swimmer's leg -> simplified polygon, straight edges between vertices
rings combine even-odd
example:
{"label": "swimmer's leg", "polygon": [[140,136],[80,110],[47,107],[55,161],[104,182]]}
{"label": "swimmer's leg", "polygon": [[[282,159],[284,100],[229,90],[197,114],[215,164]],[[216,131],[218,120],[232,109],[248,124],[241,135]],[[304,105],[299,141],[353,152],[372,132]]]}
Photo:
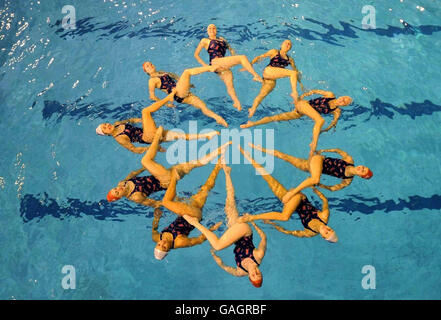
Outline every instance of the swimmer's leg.
{"label": "swimmer's leg", "polygon": [[221,154],[225,153],[226,149],[226,148],[233,142],[229,141],[217,149],[198,160],[193,160],[189,162],[179,164],[172,167],[172,169],[175,169],[179,176],[181,178],[187,174],[192,170],[195,168],[203,166],[207,164],[212,160]]}
{"label": "swimmer's leg", "polygon": [[160,181],[162,185],[164,181],[160,180],[165,176],[169,176],[170,174],[169,170],[154,161],[159,147],[159,142],[163,134],[163,128],[161,125],[156,132],[152,143],[141,160],[141,164],[154,176]]}
{"label": "swimmer's leg", "polygon": [[233,101],[233,107],[237,109],[239,111],[241,111],[241,104],[237,96],[234,86],[233,79],[233,75],[231,71],[232,70],[226,70],[219,74],[220,79],[225,83],[227,90],[228,95],[230,96]]}
{"label": "swimmer's leg", "polygon": [[155,102],[151,105],[147,107],[142,110],[142,114],[143,136],[143,140],[147,142],[150,142],[152,136],[156,133],[157,129],[155,122],[152,116],[152,113],[156,112],[158,110],[168,102],[173,100],[174,93],[171,93],[163,99]]}
{"label": "swimmer's leg", "polygon": [[247,128],[255,126],[269,123],[273,122],[286,121],[297,119],[301,117],[303,115],[294,110],[289,112],[278,114],[273,116],[265,117],[259,120],[255,121],[249,121],[245,124],[240,125],[241,128]]}
{"label": "swimmer's leg", "polygon": [[229,69],[234,66],[240,64],[251,74],[253,75],[253,79],[254,81],[263,82],[262,78],[256,72],[253,68],[247,57],[244,55],[234,55],[236,56],[231,56],[219,58],[212,60],[212,65],[221,67],[227,69]]}
{"label": "swimmer's leg", "polygon": [[208,108],[204,102],[198,97],[192,94],[188,95],[183,101],[183,103],[189,104],[202,111],[202,113],[208,117],[213,118],[217,123],[226,127],[228,127],[228,125],[226,121],[219,115],[214,112]]}
{"label": "swimmer's leg", "polygon": [[311,107],[307,101],[303,100],[299,101],[296,105],[296,110],[297,110],[301,113],[306,115],[312,119],[313,119],[315,123],[313,129],[313,134],[312,141],[310,145],[310,157],[316,150],[317,144],[321,129],[325,122],[325,121],[321,116],[315,109]]}
{"label": "swimmer's leg", "polygon": [[263,79],[263,83],[261,89],[259,93],[254,100],[253,103],[252,107],[248,110],[250,119],[253,116],[257,108],[266,96],[275,88],[276,82],[277,81],[273,80]]}
{"label": "swimmer's leg", "polygon": [[264,73],[263,74],[264,78],[276,80],[277,79],[288,77],[290,78],[291,88],[292,86],[292,91],[291,95],[296,102],[298,99],[297,87],[298,75],[298,71],[282,68],[269,66],[264,69]]}
{"label": "swimmer's leg", "polygon": [[231,168],[223,164],[223,168],[225,173],[226,185],[226,191],[227,195],[225,205],[225,209],[224,209],[227,216],[227,225],[229,228],[235,224],[236,224],[239,214],[237,210],[235,199],[235,193],[234,188],[231,177]]}
{"label": "swimmer's leg", "polygon": [[300,170],[308,172],[309,171],[309,167],[308,160],[300,158],[295,157],[281,152],[276,150],[262,148],[260,145],[256,146],[250,143],[249,144],[251,147],[266,153],[277,157],[288,162]]}
{"label": "swimmer's leg", "polygon": [[191,199],[192,201],[192,205],[198,208],[202,209],[206,202],[208,195],[211,190],[215,185],[216,179],[219,173],[221,168],[221,164],[219,160],[215,167],[212,171],[204,185],[202,186],[197,194],[193,195]]}
{"label": "swimmer's leg", "polygon": [[310,160],[309,167],[310,165],[310,170],[309,170],[311,175],[310,177],[306,179],[295,188],[290,190],[289,191],[284,197],[288,198],[291,196],[293,196],[301,191],[306,188],[314,186],[320,183],[320,179],[323,167],[323,157],[320,155],[314,155]]}
{"label": "swimmer's leg", "polygon": [[190,84],[191,76],[206,72],[212,71],[217,68],[213,66],[205,66],[203,67],[198,67],[194,68],[186,69],[184,71],[181,75],[176,85],[176,95],[183,98],[187,96],[188,95],[191,83]]}
{"label": "swimmer's leg", "polygon": [[210,139],[215,136],[221,134],[217,131],[213,131],[203,134],[190,134],[182,133],[171,130],[168,130],[164,132],[164,141],[168,141],[166,142],[173,141],[178,139],[191,140],[206,139]]}
{"label": "swimmer's leg", "polygon": [[282,184],[270,175],[261,165],[256,162],[255,161],[248,152],[245,152],[239,145],[239,148],[242,153],[247,160],[250,161],[254,168],[258,171],[268,184],[274,194],[281,200],[288,190],[284,188]]}
{"label": "swimmer's leg", "polygon": [[177,181],[179,177],[176,172],[172,170],[171,179],[169,185],[165,194],[162,200],[162,205],[179,216],[188,215],[201,219],[201,212],[200,208],[190,205],[184,202],[174,201],[174,199],[176,196],[176,187]]}

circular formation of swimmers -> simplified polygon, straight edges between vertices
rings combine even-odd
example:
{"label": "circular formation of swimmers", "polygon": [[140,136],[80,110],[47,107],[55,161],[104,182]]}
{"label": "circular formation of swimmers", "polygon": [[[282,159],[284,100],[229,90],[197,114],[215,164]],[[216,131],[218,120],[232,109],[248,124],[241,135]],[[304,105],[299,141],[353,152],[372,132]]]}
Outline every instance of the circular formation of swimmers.
{"label": "circular formation of swimmers", "polygon": [[[361,165],[355,166],[352,157],[340,149],[316,150],[319,134],[335,127],[341,113],[341,108],[352,103],[350,96],[336,97],[331,91],[313,90],[297,95],[297,81],[301,86],[301,75],[291,57],[287,54],[292,45],[290,40],[284,40],[279,49],[273,49],[249,61],[245,55],[237,55],[225,39],[217,36],[216,26],[212,24],[207,27],[208,37],[201,40],[193,55],[202,67],[187,69],[179,76],[170,72],[158,71],[151,62],[144,62],[142,68],[149,77],[149,94],[154,103],[142,110],[142,117],[109,123],[100,124],[96,130],[96,134],[111,136],[122,146],[135,153],[144,154],[141,161],[142,168],[132,172],[107,193],[107,201],[112,202],[124,198],[154,208],[152,238],[155,243],[154,256],[160,261],[173,249],[195,246],[208,240],[211,245],[211,253],[216,263],[227,272],[235,276],[248,276],[251,283],[256,287],[261,287],[263,278],[259,268],[266,251],[266,235],[253,221],[260,220],[275,227],[278,231],[297,237],[312,237],[319,234],[327,241],[334,243],[338,241],[337,233],[328,225],[329,208],[327,199],[318,188],[334,191],[340,190],[350,185],[355,175],[368,180],[373,174],[369,168]],[[182,134],[156,125],[153,114],[163,106],[174,107],[173,102],[191,105],[223,126],[228,127],[226,120],[208,108],[200,98],[191,92],[191,77],[206,72],[215,72],[225,84],[227,91],[233,102],[233,107],[240,111],[242,107],[234,88],[232,66],[240,65],[253,76],[253,80],[262,83],[260,91],[248,112],[251,119],[262,100],[274,89],[277,79],[289,78],[292,90],[291,95],[295,106],[294,110],[242,124],[242,129],[272,122],[297,119],[305,115],[314,120],[308,160],[250,144],[251,147],[286,161],[302,171],[309,172],[310,176],[293,189],[287,189],[273,177],[245,151],[239,146],[241,152],[260,174],[274,194],[283,204],[283,211],[239,215],[236,207],[233,183],[231,177],[231,168],[226,164],[223,156],[231,141],[201,158],[167,168],[155,161],[156,152],[165,152],[160,143],[181,139],[210,139],[219,134],[217,130],[204,134]],[[225,210],[227,221],[227,229],[219,238],[215,233],[222,221],[209,228],[201,224],[203,207],[221,169],[225,172],[226,192]],[[217,163],[205,183],[196,194],[187,199],[176,199],[177,182],[194,169],[205,165],[217,158]],[[286,230],[273,220],[287,221],[295,211],[303,224],[304,230]],[[226,266],[215,252],[234,245],[235,267]],[[166,208],[177,215],[176,220],[158,233],[158,226],[162,214],[161,207]],[[322,209],[315,208],[302,191],[310,186],[322,202]],[[271,59],[262,76],[255,72],[252,65],[265,58]],[[340,183],[330,186],[320,184],[322,174],[342,179]],[[161,201],[150,199],[148,195],[162,190],[166,193]],[[327,128],[323,129],[324,121],[322,115],[333,114],[334,118]],[[209,65],[199,57],[203,48],[209,53]],[[155,89],[163,90],[168,96],[161,100],[155,96]],[[260,242],[256,249],[253,241],[253,227],[260,237]],[[196,228],[202,233],[197,237],[189,237],[190,232]],[[342,158],[331,158],[322,153],[338,153]],[[306,100],[309,95],[320,95],[317,99]],[[149,176],[138,176],[147,169]],[[132,125],[141,122],[142,128]],[[227,48],[231,55],[226,57]],[[148,146],[134,146],[138,143]]]}

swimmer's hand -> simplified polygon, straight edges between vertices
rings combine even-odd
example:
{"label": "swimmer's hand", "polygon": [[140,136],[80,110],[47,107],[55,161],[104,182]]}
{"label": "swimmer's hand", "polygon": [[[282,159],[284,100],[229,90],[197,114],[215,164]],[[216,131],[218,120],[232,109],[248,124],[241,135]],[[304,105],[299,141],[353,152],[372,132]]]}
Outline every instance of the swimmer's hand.
{"label": "swimmer's hand", "polygon": [[159,209],[161,208],[156,208],[154,211],[154,218],[158,219],[161,218],[162,214],[162,210]]}
{"label": "swimmer's hand", "polygon": [[166,152],[167,150],[168,149],[161,147],[163,146],[159,146],[159,147],[158,151],[161,152]]}
{"label": "swimmer's hand", "polygon": [[277,224],[270,220],[264,220],[262,221],[266,224],[269,224],[274,226],[278,225]]}
{"label": "swimmer's hand", "polygon": [[217,223],[208,229],[211,231],[214,231],[218,229],[222,224],[222,221],[221,221]]}
{"label": "swimmer's hand", "polygon": [[190,224],[194,226],[199,222],[197,218],[187,215],[184,215],[183,218]]}

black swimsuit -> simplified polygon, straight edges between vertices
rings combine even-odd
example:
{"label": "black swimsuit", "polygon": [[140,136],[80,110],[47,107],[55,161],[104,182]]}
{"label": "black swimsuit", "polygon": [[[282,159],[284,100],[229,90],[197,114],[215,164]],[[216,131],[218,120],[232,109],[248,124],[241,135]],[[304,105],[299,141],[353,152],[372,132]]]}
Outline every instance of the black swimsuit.
{"label": "black swimsuit", "polygon": [[353,165],[341,159],[326,157],[325,157],[323,161],[323,164],[322,173],[328,175],[342,179],[351,179],[354,177],[349,177],[345,176],[345,170],[347,166],[353,166]]}
{"label": "black swimsuit", "polygon": [[[117,136],[121,135],[125,135],[129,138],[132,143],[139,143],[148,144],[148,142],[146,142],[142,139],[143,135],[143,129],[138,127],[133,126],[129,124],[124,124],[125,127],[123,131],[119,134]],[[116,127],[120,126],[121,125],[117,125]]]}
{"label": "black swimsuit", "polygon": [[329,98],[319,97],[321,98],[312,99],[308,101],[311,107],[315,109],[318,113],[323,114],[328,114],[334,111],[336,109],[330,107],[329,104],[330,101],[336,99],[334,98]]}
{"label": "black swimsuit", "polygon": [[288,66],[290,62],[289,60],[289,56],[287,54],[287,59],[285,59],[280,55],[280,51],[278,51],[277,55],[276,55],[272,58],[271,59],[269,64],[267,65],[270,66],[275,67],[284,68]]}
{"label": "black swimsuit", "polygon": [[177,236],[182,235],[188,236],[189,234],[195,227],[188,223],[183,217],[179,216],[176,220],[167,227],[163,229],[160,235],[160,239],[162,240],[162,234],[165,232],[171,233],[173,236],[173,241],[172,248],[174,248],[174,242]]}
{"label": "black swimsuit", "polygon": [[207,51],[209,55],[210,64],[211,66],[211,61],[215,58],[220,58],[225,57],[227,46],[225,41],[223,40],[218,39],[214,39],[210,41]]}
{"label": "black swimsuit", "polygon": [[139,192],[143,193],[146,197],[155,192],[161,191],[167,189],[162,187],[159,180],[153,176],[145,176],[141,177],[137,177],[130,179],[126,180],[132,182],[136,185],[134,189],[127,198],[131,197],[133,193],[138,192]]}
{"label": "black swimsuit", "polygon": [[309,229],[311,231],[315,233],[317,233],[317,232],[311,229],[308,225],[311,220],[315,219],[320,221],[326,225],[327,225],[318,215],[319,210],[312,205],[306,197],[302,199],[297,208],[296,211],[298,214],[305,229]]}
{"label": "black swimsuit", "polygon": [[[165,90],[166,90],[169,95],[176,86],[176,83],[174,79],[167,74],[165,74],[159,77],[160,81],[161,79],[161,84],[160,89]],[[175,93],[174,98],[174,100],[179,103],[182,103],[185,98],[178,97]]]}
{"label": "black swimsuit", "polygon": [[250,236],[241,238],[237,241],[235,243],[234,253],[235,255],[235,259],[237,266],[243,270],[248,273],[248,271],[242,267],[242,266],[241,262],[245,259],[249,257],[250,258],[259,266],[260,265],[256,260],[254,257],[253,252],[255,248],[255,247],[252,240],[254,238],[251,234]]}

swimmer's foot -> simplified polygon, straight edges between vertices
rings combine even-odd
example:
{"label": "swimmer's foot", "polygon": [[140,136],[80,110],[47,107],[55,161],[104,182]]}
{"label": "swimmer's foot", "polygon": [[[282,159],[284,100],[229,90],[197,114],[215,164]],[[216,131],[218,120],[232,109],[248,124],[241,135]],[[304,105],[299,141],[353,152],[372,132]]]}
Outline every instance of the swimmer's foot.
{"label": "swimmer's foot", "polygon": [[220,117],[216,119],[215,119],[217,123],[225,127],[228,127],[228,123],[222,118]]}
{"label": "swimmer's foot", "polygon": [[248,128],[252,126],[252,122],[250,121],[249,121],[245,124],[240,125],[240,129],[241,128],[243,129]]}
{"label": "swimmer's foot", "polygon": [[238,101],[234,103],[233,102],[233,107],[237,109],[239,111],[241,111],[242,110],[241,105],[242,104]]}
{"label": "swimmer's foot", "polygon": [[298,95],[292,92],[290,95],[293,99],[294,105],[298,100]]}
{"label": "swimmer's foot", "polygon": [[205,136],[207,139],[208,140],[212,139],[214,136],[219,135],[220,135],[220,132],[218,131],[214,131],[207,133]]}

